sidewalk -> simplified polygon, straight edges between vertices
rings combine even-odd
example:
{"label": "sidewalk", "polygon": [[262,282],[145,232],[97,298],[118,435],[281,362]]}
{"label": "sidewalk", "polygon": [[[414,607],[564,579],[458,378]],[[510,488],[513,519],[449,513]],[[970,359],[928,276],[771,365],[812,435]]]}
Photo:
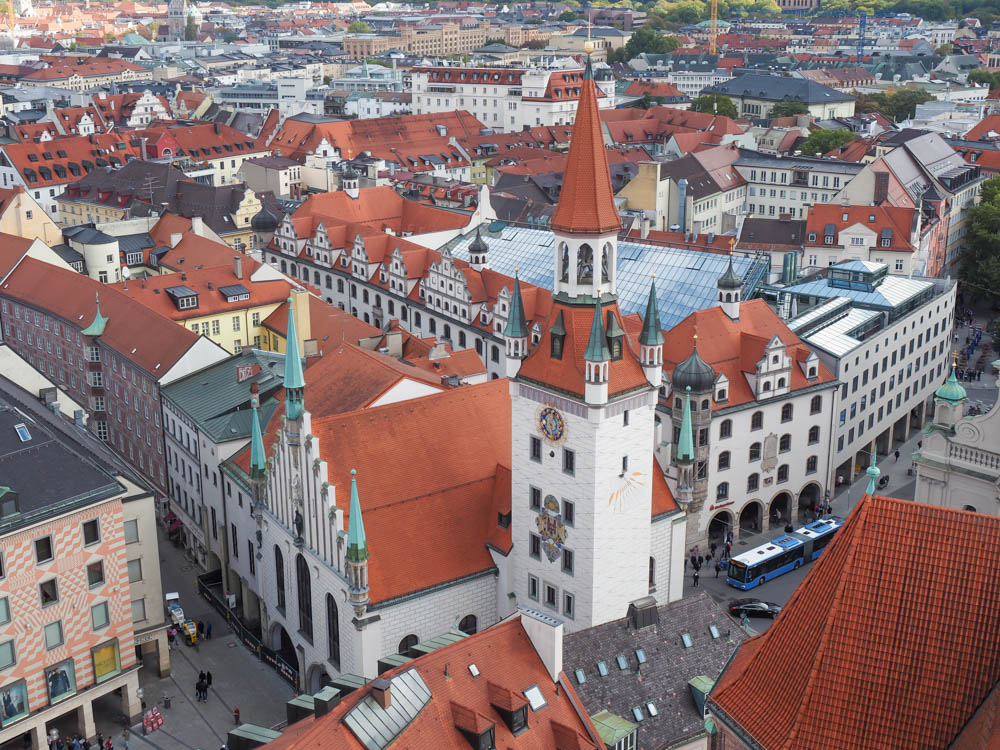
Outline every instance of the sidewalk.
{"label": "sidewalk", "polygon": [[[196,646],[179,645],[171,651],[171,676],[163,679],[156,676],[155,668],[141,670],[140,679],[144,700],[149,708],[157,704],[164,720],[163,727],[146,737],[142,737],[142,725],[134,727],[129,742],[130,749],[143,750],[216,750],[225,742],[228,730],[234,726],[232,708],[238,705],[242,722],[273,728],[285,721],[285,702],[294,695],[291,687],[271,668],[260,661],[240,643],[219,615],[197,593],[195,577],[201,570],[184,558],[182,551],[174,547],[158,530],[163,592],[179,592],[182,607],[190,618],[212,623],[212,639],[203,641]],[[94,710],[98,730],[114,738],[116,748],[123,748],[122,731],[117,714],[107,713],[99,714]],[[195,702],[194,688],[200,670],[211,671],[214,680],[206,703]],[[171,697],[171,708],[164,708],[162,698],[165,693]]]}

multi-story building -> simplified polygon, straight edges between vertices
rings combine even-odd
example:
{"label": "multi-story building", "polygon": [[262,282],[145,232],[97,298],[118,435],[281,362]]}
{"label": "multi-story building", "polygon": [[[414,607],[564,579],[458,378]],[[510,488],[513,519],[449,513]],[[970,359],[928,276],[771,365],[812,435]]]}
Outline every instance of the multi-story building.
{"label": "multi-story building", "polygon": [[[515,133],[527,127],[572,124],[580,94],[583,69],[434,67],[413,69],[412,82],[412,107],[416,114],[467,110],[488,127]],[[614,80],[609,78],[602,86],[598,101],[601,108],[614,108]]]}
{"label": "multi-story building", "polygon": [[301,189],[301,176],[302,164],[286,157],[278,156],[267,156],[244,160],[236,177],[257,193],[270,192],[279,197],[298,197]]}
{"label": "multi-story building", "polygon": [[738,226],[737,217],[742,214],[747,198],[747,183],[733,165],[742,157],[734,143],[694,152],[674,161],[662,162],[655,165],[659,173],[655,189],[668,191],[666,214],[656,216],[656,227],[673,231],[692,232],[696,234],[730,232]]}
{"label": "multi-story building", "polygon": [[746,73],[728,81],[713,86],[705,90],[705,94],[719,94],[727,96],[732,100],[741,116],[767,119],[775,104],[786,101],[799,101],[806,105],[809,114],[819,119],[829,119],[852,116],[855,109],[855,98],[836,89],[806,79],[753,73]]}
{"label": "multi-story building", "polygon": [[0,452],[3,468],[0,492],[0,691],[3,707],[0,717],[0,743],[42,749],[48,747],[48,723],[76,719],[79,734],[95,740],[94,702],[119,695],[121,713],[135,723],[142,714],[138,675],[143,652],[155,657],[160,676],[169,676],[170,666],[163,615],[153,493],[105,465],[100,453],[86,444],[92,438],[55,423],[62,418],[35,412],[30,405],[0,397]]}
{"label": "multi-story building", "polygon": [[675,86],[684,94],[693,99],[698,97],[704,89],[721,84],[733,78],[732,73],[727,69],[718,67],[721,56],[704,53],[696,55],[690,54],[663,54],[641,53],[629,63],[633,68],[652,80],[662,80]]}
{"label": "multi-story building", "polygon": [[351,58],[366,58],[391,49],[399,49],[413,54],[419,57],[439,57],[470,52],[484,45],[491,32],[490,22],[485,21],[473,24],[445,23],[416,26],[405,26],[391,34],[362,34],[346,36],[343,41],[344,53]]}
{"label": "multi-story building", "polygon": [[835,265],[820,274],[778,288],[782,308],[794,314],[787,326],[815,351],[839,382],[839,392],[833,414],[829,487],[849,482],[870,463],[873,450],[885,456],[924,424],[935,388],[943,381],[952,345],[956,284],[952,281],[891,275],[887,264],[871,261],[848,261]]}
{"label": "multi-story building", "polygon": [[736,169],[748,184],[746,202],[747,214],[765,217],[775,217],[786,214],[795,219],[805,219],[811,204],[834,202],[835,198],[865,167],[861,164],[844,161],[797,156],[788,157],[744,151],[734,165]]}
{"label": "multi-story building", "polygon": [[85,405],[90,415],[88,428],[162,493],[167,486],[159,387],[183,375],[227,356],[225,350],[209,340],[138,304],[119,291],[85,276],[26,256],[5,278],[0,294],[0,314],[5,342],[20,356],[57,383],[77,402]]}
{"label": "multi-story building", "polygon": [[916,209],[891,206],[886,204],[863,206],[853,205],[817,204],[808,208],[803,244],[802,269],[813,269],[835,265],[848,260],[868,261],[885,264],[892,273],[909,275],[915,270],[914,261],[920,250],[921,213]]}
{"label": "multi-story building", "polygon": [[829,451],[833,427],[831,423],[837,384],[835,376],[762,299],[741,301],[743,282],[730,268],[718,280],[717,306],[693,313],[666,333],[665,384],[660,393],[659,409],[664,417],[657,458],[670,476],[671,488],[688,516],[687,546],[721,541],[730,531],[737,538],[740,531],[757,532],[786,523],[822,500],[829,471]]}
{"label": "multi-story building", "polygon": [[216,123],[197,123],[198,124],[157,125],[131,133],[132,140],[138,142],[145,138],[145,148],[149,158],[188,162],[192,165],[212,170],[211,183],[216,186],[231,184],[238,181],[237,174],[243,162],[247,159],[270,155],[271,150],[244,133],[227,125]]}

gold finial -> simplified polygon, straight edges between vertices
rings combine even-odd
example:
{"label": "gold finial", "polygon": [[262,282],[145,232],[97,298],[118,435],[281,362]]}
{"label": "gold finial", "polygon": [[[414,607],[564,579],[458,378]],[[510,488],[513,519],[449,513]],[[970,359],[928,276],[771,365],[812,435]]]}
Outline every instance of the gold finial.
{"label": "gold finial", "polygon": [[594,45],[591,38],[592,21],[591,23],[592,16],[590,12],[588,12],[588,21],[587,32],[588,34],[587,41],[584,46],[584,50],[587,55],[591,55],[594,50]]}
{"label": "gold finial", "polygon": [[651,273],[651,278],[655,280],[656,276],[655,272],[653,273]]}
{"label": "gold finial", "polygon": [[736,243],[736,237],[734,236],[730,241],[730,246],[729,251],[730,255],[733,255],[735,243]]}

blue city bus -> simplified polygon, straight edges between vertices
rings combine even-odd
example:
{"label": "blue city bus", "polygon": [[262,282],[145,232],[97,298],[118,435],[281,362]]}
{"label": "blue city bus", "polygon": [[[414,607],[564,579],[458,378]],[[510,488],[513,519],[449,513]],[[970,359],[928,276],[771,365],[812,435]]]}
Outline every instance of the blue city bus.
{"label": "blue city bus", "polygon": [[817,558],[843,523],[843,519],[836,516],[827,516],[735,557],[730,560],[726,579],[730,585],[743,590],[748,590]]}

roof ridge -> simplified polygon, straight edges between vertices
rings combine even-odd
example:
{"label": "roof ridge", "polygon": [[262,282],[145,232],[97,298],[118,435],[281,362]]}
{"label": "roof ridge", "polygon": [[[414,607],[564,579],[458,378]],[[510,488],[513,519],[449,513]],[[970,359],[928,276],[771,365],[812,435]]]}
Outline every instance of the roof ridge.
{"label": "roof ridge", "polygon": [[[850,580],[850,573],[856,558],[856,550],[860,542],[858,527],[864,528],[864,521],[868,514],[871,496],[866,493],[855,507],[853,514],[838,532],[841,539],[849,528],[852,533],[848,536],[849,545],[845,552],[846,559],[838,574],[838,582],[823,622],[822,632],[813,662],[813,666],[802,694],[801,706],[807,703],[817,676],[816,662],[820,660],[825,651],[830,638],[835,616],[838,611],[837,606]],[[796,718],[789,733],[787,747],[794,748],[796,736],[802,724],[804,711],[796,712]],[[799,586],[786,604],[786,608],[793,605],[799,595],[805,596],[805,586]]]}

